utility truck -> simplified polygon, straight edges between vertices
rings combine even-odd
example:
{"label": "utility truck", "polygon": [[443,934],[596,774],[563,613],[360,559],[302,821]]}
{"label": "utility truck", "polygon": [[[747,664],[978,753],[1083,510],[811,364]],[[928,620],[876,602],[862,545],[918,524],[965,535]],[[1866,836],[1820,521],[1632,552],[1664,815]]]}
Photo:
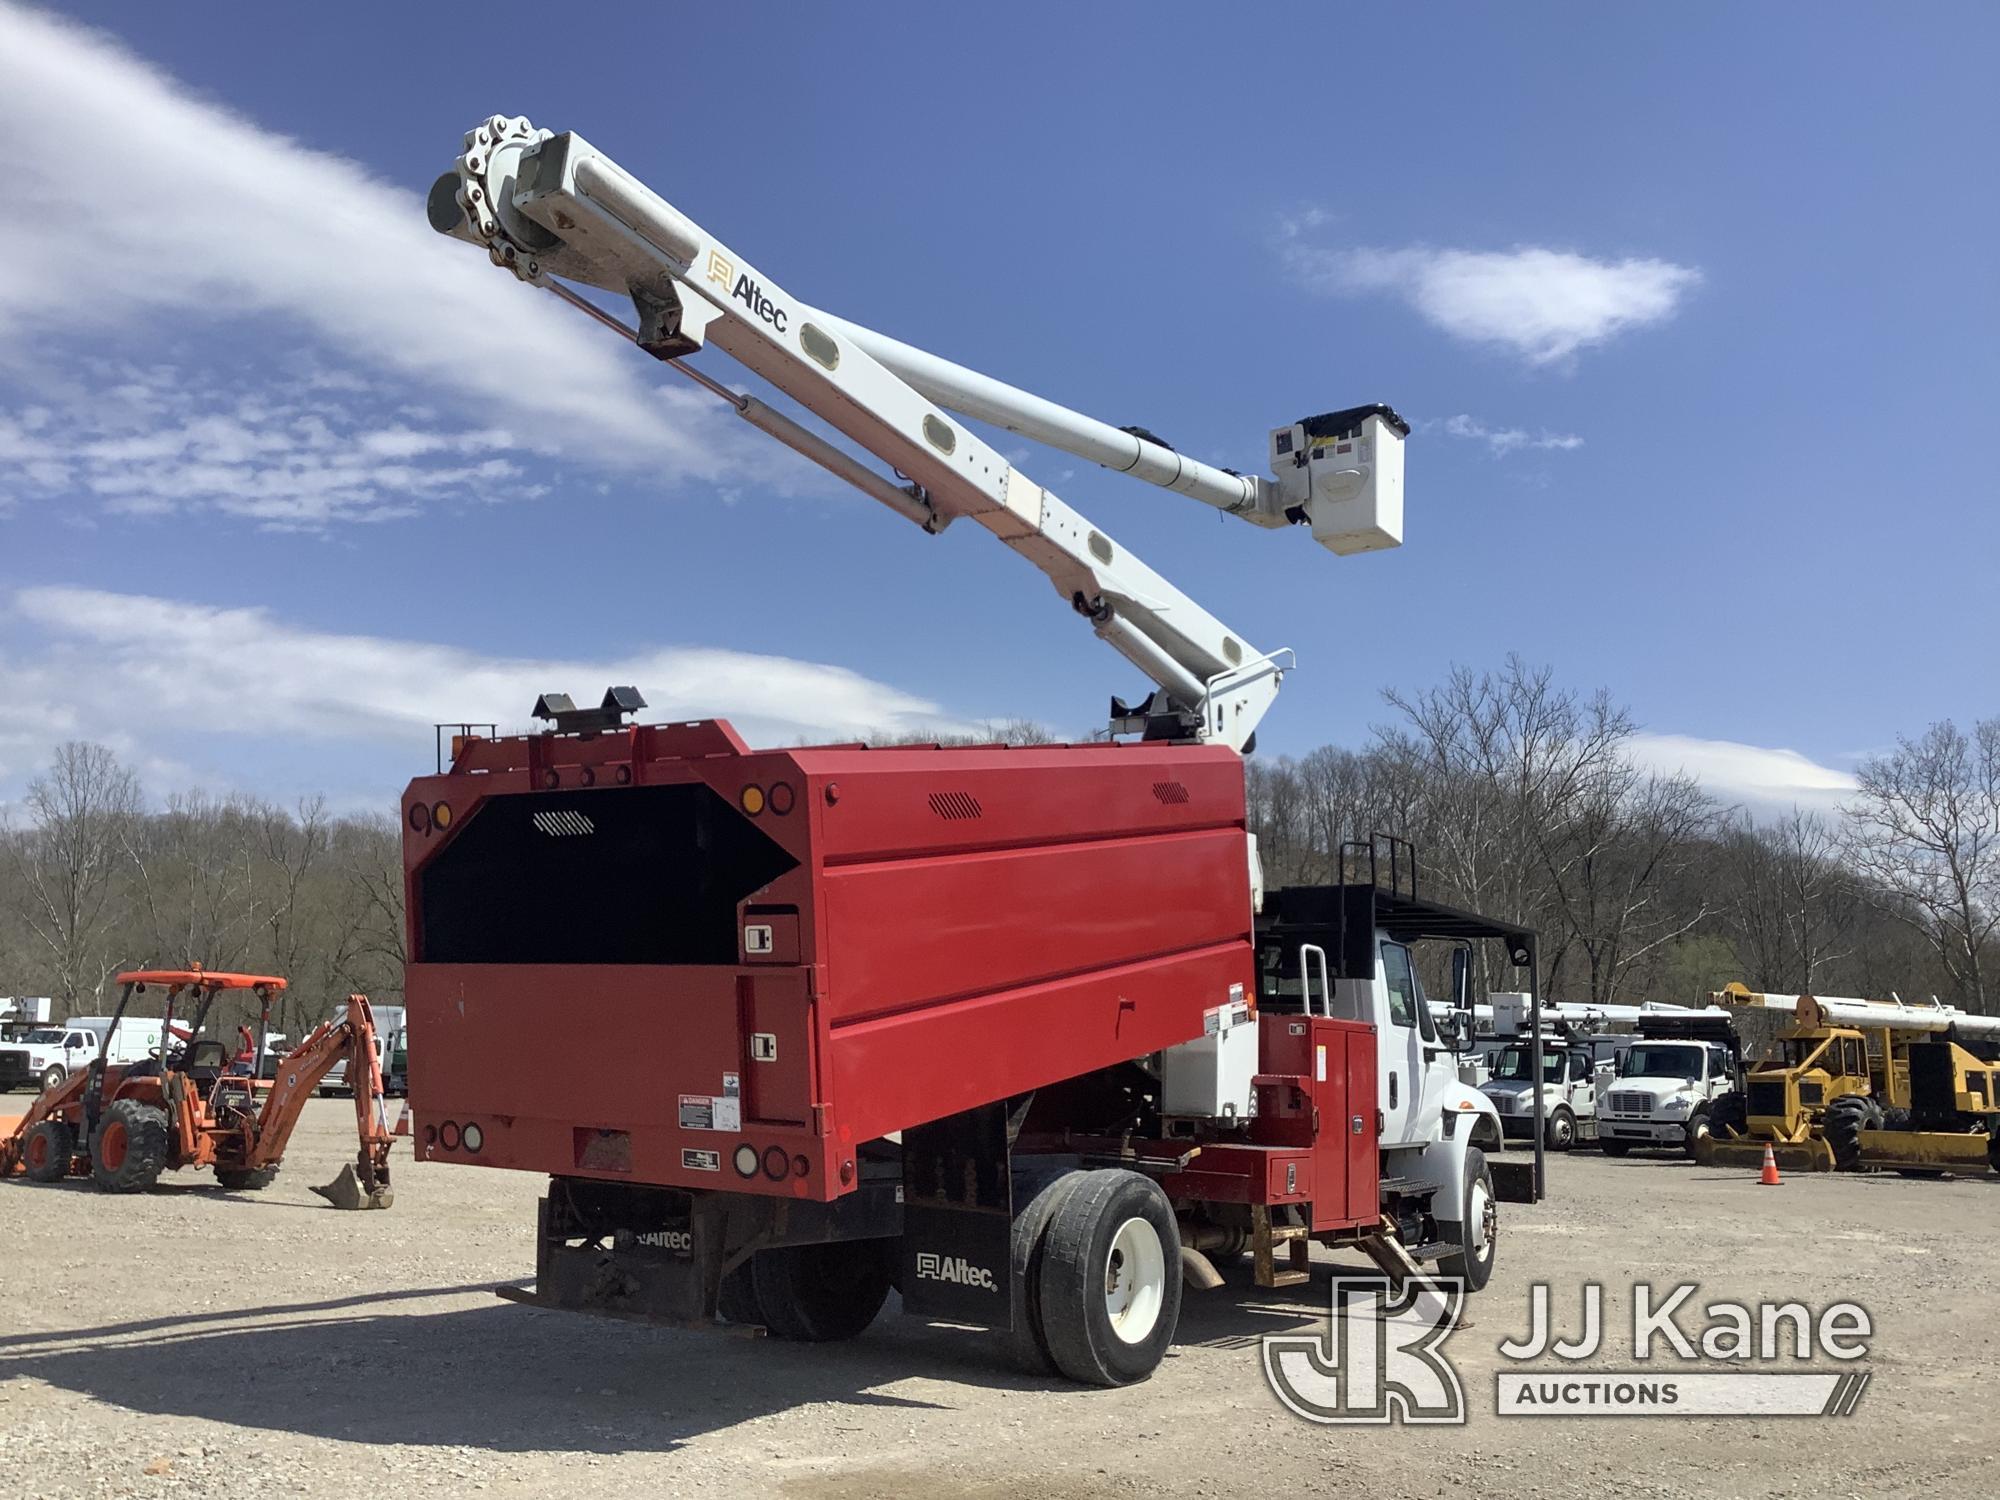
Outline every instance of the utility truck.
{"label": "utility truck", "polygon": [[1671,1148],[1696,1157],[1711,1131],[1716,1104],[1741,1086],[1741,1047],[1728,1016],[1689,1012],[1677,1017],[1653,1016],[1640,1021],[1638,1038],[1623,1052],[1598,1104],[1599,1147],[1608,1156],[1624,1156],[1634,1147]]}
{"label": "utility truck", "polygon": [[[1273,429],[1269,479],[1213,467],[813,308],[577,136],[497,116],[476,127],[430,197],[431,222],[690,376],[743,417],[933,534],[968,518],[1043,571],[1069,606],[1155,684],[1142,701],[1113,700],[1109,738],[1070,746],[752,748],[724,721],[636,724],[641,694],[614,687],[595,708],[545,693],[531,735],[464,725],[403,798],[412,1100],[424,1159],[546,1173],[534,1284],[506,1294],[531,1304],[698,1326],[721,1319],[808,1341],[858,1334],[897,1287],[906,1312],[1006,1330],[1025,1362],[1087,1383],[1120,1384],[1148,1376],[1173,1337],[1184,1283],[1220,1285],[1214,1259],[1249,1253],[1260,1286],[1303,1281],[1312,1243],[1363,1254],[1401,1279],[1427,1264],[1477,1290],[1495,1264],[1499,1198],[1535,1196],[1536,1172],[1490,1161],[1502,1138],[1492,1103],[1462,1082],[1417,978],[1417,945],[1450,946],[1456,1008],[1468,1008],[1471,944],[1495,940],[1535,987],[1535,935],[1422,899],[1408,845],[1345,850],[1341,884],[1265,891],[1247,820],[1243,759],[1292,659],[1254,647],[984,441],[963,418],[994,424],[1194,497],[1263,528],[1301,527],[1338,554],[1400,543],[1403,422],[1385,405],[1356,406]],[[728,353],[893,470],[896,478],[689,362],[711,347]],[[529,1039],[566,1008],[619,1040],[574,1080],[554,1079]],[[630,301],[634,327],[580,287]]]}
{"label": "utility truck", "polygon": [[159,1020],[130,1017],[85,1016],[72,1018],[60,1026],[37,1027],[15,1042],[0,1044],[0,1089],[9,1090],[29,1085],[45,1092],[57,1087],[101,1054],[109,1061],[121,1064],[138,1062],[158,1054],[166,1037]]}
{"label": "utility truck", "polygon": [[[1597,1098],[1604,1077],[1592,1046],[1560,1032],[1543,1043],[1540,1073],[1542,1137],[1549,1151],[1567,1151],[1580,1141],[1598,1139]],[[1535,1055],[1527,1042],[1510,1042],[1492,1054],[1490,1070],[1480,1089],[1496,1108],[1504,1136],[1510,1140],[1532,1140],[1537,1125]]]}

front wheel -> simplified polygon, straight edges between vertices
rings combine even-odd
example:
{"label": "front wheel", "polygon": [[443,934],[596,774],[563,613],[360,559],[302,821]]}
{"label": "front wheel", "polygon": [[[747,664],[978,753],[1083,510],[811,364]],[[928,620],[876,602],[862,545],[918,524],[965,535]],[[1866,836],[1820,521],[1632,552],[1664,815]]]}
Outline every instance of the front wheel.
{"label": "front wheel", "polygon": [[1576,1138],[1576,1121],[1569,1107],[1560,1105],[1548,1117],[1545,1135],[1546,1148],[1551,1151],[1567,1151],[1573,1146]]}
{"label": "front wheel", "polygon": [[1699,1144],[1712,1135],[1713,1129],[1709,1105],[1697,1106],[1685,1126],[1683,1150],[1690,1159],[1698,1159]]}
{"label": "front wheel", "polygon": [[1868,1129],[1884,1129],[1887,1125],[1887,1117],[1881,1105],[1871,1096],[1863,1094],[1847,1094],[1836,1099],[1828,1107],[1821,1123],[1821,1133],[1831,1151],[1836,1169],[1843,1171],[1859,1170],[1861,1166],[1861,1131]]}
{"label": "front wheel", "polygon": [[1182,1294],[1179,1233],[1171,1203],[1153,1179],[1124,1169],[1101,1169],[1081,1175],[1050,1217],[1043,1246],[1039,1297],[1042,1331],[1052,1362],[1062,1374],[1077,1382],[1101,1386],[1127,1385],[1147,1378],[1156,1370],[1175,1334]]}
{"label": "front wheel", "polygon": [[60,1065],[49,1065],[39,1076],[39,1087],[44,1092],[52,1091],[61,1085],[67,1077],[66,1069]]}
{"label": "front wheel", "polygon": [[1477,1147],[1467,1147],[1459,1203],[1460,1217],[1456,1223],[1439,1218],[1437,1226],[1440,1239],[1458,1247],[1436,1261],[1439,1275],[1461,1279],[1468,1294],[1483,1289],[1489,1282],[1497,1252],[1497,1206],[1490,1171],[1483,1152]]}
{"label": "front wheel", "polygon": [[25,1176],[32,1182],[51,1183],[60,1181],[67,1176],[75,1153],[77,1136],[73,1126],[58,1120],[42,1120],[28,1131],[23,1142],[21,1156]]}

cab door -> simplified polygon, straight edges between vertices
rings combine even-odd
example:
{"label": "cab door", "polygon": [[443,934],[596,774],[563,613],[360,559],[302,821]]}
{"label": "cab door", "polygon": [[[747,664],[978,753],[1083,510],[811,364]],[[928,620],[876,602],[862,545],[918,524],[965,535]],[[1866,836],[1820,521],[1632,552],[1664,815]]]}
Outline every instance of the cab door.
{"label": "cab door", "polygon": [[1379,942],[1377,1032],[1378,1036],[1379,1106],[1384,1120],[1380,1143],[1387,1148],[1403,1143],[1428,1141],[1437,1126],[1443,1103],[1434,1090],[1425,1088],[1427,1071],[1421,996],[1409,948],[1386,938]]}

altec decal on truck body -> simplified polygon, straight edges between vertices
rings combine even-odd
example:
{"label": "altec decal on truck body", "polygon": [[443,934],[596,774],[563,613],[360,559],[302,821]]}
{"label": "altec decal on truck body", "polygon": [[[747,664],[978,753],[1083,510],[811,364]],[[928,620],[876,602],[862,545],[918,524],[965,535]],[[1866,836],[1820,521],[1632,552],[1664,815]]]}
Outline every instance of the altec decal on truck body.
{"label": "altec decal on truck body", "polygon": [[[404,797],[413,1101],[420,1153],[567,1176],[836,1199],[854,1185],[859,1143],[1197,1038],[1214,1007],[1255,990],[1242,760],[1227,747],[1152,743],[1020,748],[829,748],[752,752],[724,722],[465,742],[451,772],[414,781]],[[586,1092],[550,1089],[545,1057],[520,1043],[561,1014],[607,1038]],[[479,1152],[463,1148],[467,1124],[478,1125]]]}

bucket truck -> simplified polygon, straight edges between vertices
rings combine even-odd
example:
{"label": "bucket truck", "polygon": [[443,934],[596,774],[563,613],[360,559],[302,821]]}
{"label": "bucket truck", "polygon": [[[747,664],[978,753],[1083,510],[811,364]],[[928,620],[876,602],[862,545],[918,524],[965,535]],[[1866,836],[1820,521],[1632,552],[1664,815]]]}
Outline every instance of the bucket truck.
{"label": "bucket truck", "polygon": [[[1426,1265],[1476,1291],[1495,1263],[1499,1198],[1533,1198],[1539,1174],[1487,1160],[1502,1140],[1492,1103],[1461,1083],[1417,977],[1416,944],[1456,949],[1454,1007],[1464,1010],[1471,943],[1498,941],[1534,987],[1534,933],[1422,899],[1409,846],[1391,842],[1386,883],[1371,843],[1346,883],[1265,892],[1247,825],[1243,759],[1292,659],[1254,646],[985,442],[963,418],[995,424],[1345,555],[1400,543],[1404,424],[1386,405],[1361,405],[1279,426],[1268,434],[1269,478],[1214,467],[814,308],[577,135],[498,115],[476,126],[429,198],[431,223],[695,380],[743,418],[932,534],[968,519],[1040,569],[1071,608],[1154,684],[1136,703],[1113,698],[1110,739],[1068,746],[750,748],[726,722],[638,724],[639,692],[614,687],[595,708],[551,692],[535,704],[540,733],[504,736],[464,725],[403,798],[412,1102],[424,1159],[546,1173],[534,1284],[505,1294],[531,1304],[690,1325],[724,1320],[807,1341],[859,1334],[895,1285],[907,1312],[1004,1330],[1028,1364],[1106,1386],[1146,1378],[1173,1337],[1183,1284],[1220,1285],[1214,1259],[1249,1253],[1260,1286],[1305,1281],[1311,1244],[1351,1247],[1402,1278]],[[584,1009],[620,1046],[561,1088],[528,1046],[554,1004]],[[725,352],[893,470],[894,478],[692,361]]]}

